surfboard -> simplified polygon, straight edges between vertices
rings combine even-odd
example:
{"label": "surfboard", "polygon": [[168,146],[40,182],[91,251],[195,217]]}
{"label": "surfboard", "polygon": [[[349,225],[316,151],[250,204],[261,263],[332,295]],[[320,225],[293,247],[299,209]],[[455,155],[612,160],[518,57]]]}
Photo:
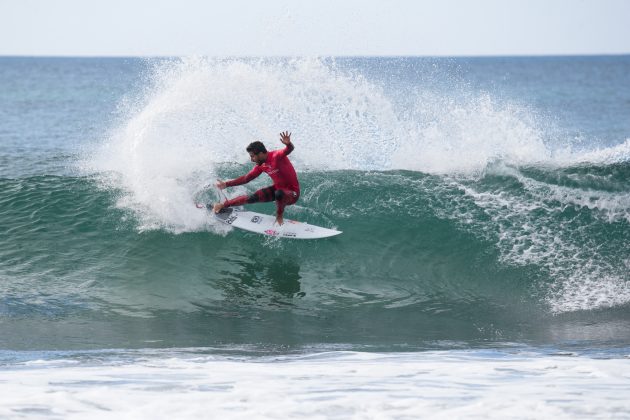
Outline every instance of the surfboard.
{"label": "surfboard", "polygon": [[[208,209],[216,219],[228,225],[251,232],[274,237],[298,239],[318,239],[330,237],[341,234],[341,231],[326,228],[306,223],[288,219],[284,219],[283,225],[279,225],[274,222],[276,217],[233,207],[224,209],[218,213],[214,213],[210,207]],[[200,208],[204,205],[196,205]]]}

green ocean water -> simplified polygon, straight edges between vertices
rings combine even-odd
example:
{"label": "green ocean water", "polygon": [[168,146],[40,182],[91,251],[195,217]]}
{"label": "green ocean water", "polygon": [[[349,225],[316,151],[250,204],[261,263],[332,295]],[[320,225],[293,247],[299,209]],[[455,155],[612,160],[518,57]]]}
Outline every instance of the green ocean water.
{"label": "green ocean water", "polygon": [[[303,174],[304,198],[290,216],[345,231],[339,238],[312,242],[279,240],[235,230],[220,234],[208,229],[177,233],[161,229],[138,231],[137,219],[127,211],[115,208],[117,192],[99,189],[97,181],[82,177],[43,176],[1,181],[3,228],[7,236],[1,247],[3,288],[2,312],[5,346],[17,348],[143,346],[196,346],[235,343],[245,344],[302,345],[317,343],[423,347],[443,341],[454,343],[545,341],[556,337],[597,339],[606,327],[605,339],[613,342],[626,336],[629,328],[616,317],[625,314],[624,288],[627,272],[622,263],[630,236],[626,214],[616,215],[547,198],[533,206],[533,194],[522,186],[524,181],[505,175],[487,175],[474,182],[402,171],[384,172],[340,172]],[[626,164],[605,168],[578,168],[548,173],[532,168],[529,181],[543,180],[546,188],[575,184],[570,175],[599,172],[607,185],[596,185],[601,193],[629,189]],[[494,194],[528,209],[518,213],[495,202],[481,206],[467,189]],[[609,292],[612,283],[601,279],[618,280],[621,296]],[[581,294],[584,281],[593,285],[592,295]],[[331,184],[312,195],[307,194],[325,181]],[[273,212],[273,205],[260,205],[257,210]],[[542,224],[531,234],[533,220]]]}
{"label": "green ocean water", "polygon": [[[493,74],[487,74],[488,62],[438,63],[450,75],[443,80],[425,62],[380,60],[327,62],[303,60],[281,65],[267,62],[186,60],[149,63],[116,59],[2,59],[2,166],[0,189],[0,347],[12,350],[45,350],[252,345],[280,349],[314,345],[390,351],[436,348],[467,348],[519,343],[555,346],[623,346],[629,341],[630,175],[628,128],[615,117],[584,119],[583,106],[601,95],[596,84],[575,89],[575,107],[568,113],[562,91],[550,99],[543,80],[522,96],[521,62],[494,63]],[[280,240],[225,228],[193,205],[193,199],[214,200],[213,192],[202,187],[216,178],[234,178],[249,170],[243,146],[260,135],[272,149],[277,132],[288,127],[294,132],[296,150],[292,158],[299,174],[302,196],[285,216],[345,232],[340,236],[320,241]],[[627,114],[630,95],[625,87],[627,58],[580,62],[533,61],[529,76],[570,65],[587,76],[594,66],[613,69],[618,78],[608,82],[623,87],[608,107]],[[228,192],[234,194],[266,186],[263,176],[248,187]],[[514,89],[489,85],[508,74]],[[274,204],[258,204],[253,210],[272,214]]]}

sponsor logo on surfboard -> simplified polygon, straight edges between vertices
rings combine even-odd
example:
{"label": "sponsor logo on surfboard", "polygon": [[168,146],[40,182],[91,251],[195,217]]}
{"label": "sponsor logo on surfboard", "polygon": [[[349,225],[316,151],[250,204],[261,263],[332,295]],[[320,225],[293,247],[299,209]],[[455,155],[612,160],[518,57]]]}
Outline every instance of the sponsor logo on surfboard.
{"label": "sponsor logo on surfboard", "polygon": [[294,232],[284,232],[282,236],[285,237],[290,237],[294,238],[298,235]]}
{"label": "sponsor logo on surfboard", "polygon": [[272,236],[276,236],[279,235],[279,232],[275,230],[271,229],[267,229],[269,230],[265,230],[264,233]]}
{"label": "sponsor logo on surfboard", "polygon": [[262,221],[263,220],[262,217],[258,216],[254,216],[253,218],[252,216],[251,222],[253,223],[260,224]]}

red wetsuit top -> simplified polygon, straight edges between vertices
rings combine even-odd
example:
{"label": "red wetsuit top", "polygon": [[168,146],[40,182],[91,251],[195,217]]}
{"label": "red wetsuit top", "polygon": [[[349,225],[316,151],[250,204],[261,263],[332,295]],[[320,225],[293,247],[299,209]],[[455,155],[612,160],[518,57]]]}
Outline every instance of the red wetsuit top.
{"label": "red wetsuit top", "polygon": [[286,148],[268,152],[266,162],[260,165],[255,165],[253,169],[247,174],[233,180],[226,182],[226,186],[230,187],[244,184],[249,182],[257,177],[263,172],[267,173],[273,181],[273,186],[278,189],[293,191],[299,195],[300,189],[296,173],[294,168],[287,156],[294,148],[287,146]]}

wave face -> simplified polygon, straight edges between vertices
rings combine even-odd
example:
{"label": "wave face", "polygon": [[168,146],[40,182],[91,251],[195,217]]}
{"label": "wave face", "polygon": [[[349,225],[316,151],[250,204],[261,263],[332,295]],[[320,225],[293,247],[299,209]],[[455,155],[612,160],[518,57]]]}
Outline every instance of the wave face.
{"label": "wave face", "polygon": [[[563,106],[545,97],[546,86],[538,86],[541,102],[534,106],[517,90],[492,89],[461,71],[466,62],[399,59],[328,60],[312,59],[275,60],[191,58],[150,62],[139,79],[143,87],[120,99],[107,132],[73,150],[56,150],[48,168],[36,156],[52,154],[44,147],[30,154],[29,168],[5,169],[0,185],[0,277],[2,284],[0,312],[6,332],[2,340],[5,348],[86,348],[155,346],[192,346],[225,343],[300,345],[312,343],[348,343],[383,347],[519,341],[552,342],[588,340],[627,341],[630,294],[630,141],[619,123],[607,131],[593,122],[567,128],[547,114]],[[298,204],[287,209],[287,217],[342,230],[341,237],[307,243],[272,239],[226,228],[191,203],[217,199],[203,187],[217,178],[234,178],[250,168],[244,145],[261,138],[269,148],[279,148],[278,131],[292,130],[296,151],[290,156],[298,171],[303,192]],[[549,68],[562,70],[567,62],[536,62],[530,72],[549,74]],[[268,185],[263,178],[229,192],[235,194]],[[273,204],[258,204],[254,210],[272,213]],[[509,63],[510,69],[523,68],[522,63]],[[68,170],[59,169],[61,160],[68,163]],[[616,66],[630,66],[623,58]]]}

